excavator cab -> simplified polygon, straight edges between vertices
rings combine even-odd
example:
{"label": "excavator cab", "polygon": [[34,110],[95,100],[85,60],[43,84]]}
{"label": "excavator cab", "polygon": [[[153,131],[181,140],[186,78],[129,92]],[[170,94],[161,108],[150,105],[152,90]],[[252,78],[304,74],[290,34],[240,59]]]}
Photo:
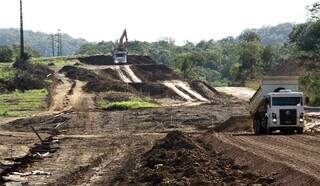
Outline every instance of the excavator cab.
{"label": "excavator cab", "polygon": [[[116,64],[123,64],[127,63],[127,56],[126,43],[128,42],[127,33],[126,29],[125,29],[122,34],[120,38],[119,43],[118,49],[113,50],[113,56],[115,65]],[[126,42],[124,42],[124,39],[126,39]]]}

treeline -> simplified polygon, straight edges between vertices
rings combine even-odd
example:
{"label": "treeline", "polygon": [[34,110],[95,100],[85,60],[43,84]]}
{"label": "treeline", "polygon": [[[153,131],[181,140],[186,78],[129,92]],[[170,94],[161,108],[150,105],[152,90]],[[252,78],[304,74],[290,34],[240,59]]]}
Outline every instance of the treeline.
{"label": "treeline", "polygon": [[[25,30],[25,45],[30,47],[40,55],[45,57],[50,56],[52,56],[52,46],[50,38],[50,34],[48,34],[40,32],[35,32],[27,30],[26,32]],[[82,45],[87,43],[88,42],[83,39],[75,39],[66,34],[62,34],[62,41],[63,55],[71,55],[75,54],[79,50]],[[6,46],[19,45],[20,41],[19,31],[20,30],[11,28],[12,29],[0,29],[0,46]]]}
{"label": "treeline", "polygon": [[297,25],[291,33],[289,37],[290,39],[290,43],[293,47],[294,58],[299,59],[304,61],[305,75],[301,78],[301,82],[303,86],[304,91],[312,98],[312,102],[316,105],[320,105],[320,93],[319,95],[320,89],[320,2],[316,2],[311,6],[309,8],[309,17],[307,22],[302,24]]}
{"label": "treeline", "polygon": [[[18,57],[19,59],[20,55],[20,46],[18,45],[13,45],[9,46],[0,46],[0,63],[8,63],[15,62]],[[26,48],[25,46],[25,52],[28,58],[33,57],[40,57],[40,54],[31,48],[32,47],[27,46]]]}
{"label": "treeline", "polygon": [[[281,59],[285,59],[291,55],[287,45],[283,44],[283,41],[288,41],[289,30],[293,28],[291,24],[282,24],[275,27],[266,27],[252,31],[247,31],[236,38],[230,37],[217,41],[212,40],[196,43],[187,42],[182,46],[176,45],[173,39],[168,38],[157,42],[147,42],[133,41],[129,42],[127,47],[130,54],[149,55],[158,62],[168,66],[183,74],[185,78],[205,80],[215,85],[225,85],[244,84],[261,76],[262,72],[270,69],[278,63]],[[82,46],[78,53],[86,55],[103,54],[109,54],[114,46],[117,46],[117,43],[111,42],[100,42],[98,43],[89,43]],[[277,30],[282,39],[279,40],[272,34],[265,33],[272,30]],[[269,40],[271,44],[265,46],[259,35],[264,34],[263,40]],[[279,32],[282,28],[283,32]]]}

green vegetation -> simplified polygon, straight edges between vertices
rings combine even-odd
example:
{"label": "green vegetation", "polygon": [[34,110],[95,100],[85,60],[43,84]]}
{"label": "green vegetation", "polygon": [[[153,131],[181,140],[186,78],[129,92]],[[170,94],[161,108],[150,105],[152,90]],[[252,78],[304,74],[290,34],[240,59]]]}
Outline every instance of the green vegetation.
{"label": "green vegetation", "polygon": [[60,57],[55,57],[51,58],[51,57],[49,58],[33,58],[29,61],[34,64],[39,64],[48,65],[50,69],[55,70],[53,71],[58,71],[64,66],[68,65],[72,65],[80,61],[74,58]]}
{"label": "green vegetation", "polygon": [[[27,31],[29,30],[25,31],[25,40],[26,46],[32,47],[34,50],[42,56],[52,56],[51,41],[47,39],[51,36],[51,35],[40,32]],[[63,46],[63,55],[71,55],[77,52],[82,45],[87,43],[88,42],[83,39],[75,39],[66,34],[62,34]],[[4,46],[5,45],[10,46],[19,44],[19,31],[20,30],[11,28],[12,29],[0,29],[0,46]]]}
{"label": "green vegetation", "polygon": [[9,80],[15,77],[16,73],[16,72],[11,66],[11,64],[0,64],[0,80]]}
{"label": "green vegetation", "polygon": [[[20,47],[17,45],[13,45],[7,46],[7,45],[5,46],[0,46],[0,63],[9,63],[14,62],[19,56],[20,58]],[[40,55],[30,47],[26,46],[28,47],[25,47],[25,53],[26,53],[28,58],[35,57],[39,57]]]}
{"label": "green vegetation", "polygon": [[131,98],[130,100],[124,101],[117,101],[113,102],[105,100],[99,101],[97,104],[99,108],[106,109],[113,109],[118,110],[116,109],[123,110],[131,109],[150,108],[154,108],[159,107],[159,105],[150,101],[141,99],[142,98]]}
{"label": "green vegetation", "polygon": [[310,16],[308,22],[298,25],[294,29],[290,35],[290,44],[293,49],[292,51],[296,54],[292,57],[305,61],[304,65],[306,70],[305,76],[301,77],[301,87],[307,95],[311,97],[311,102],[315,105],[320,105],[320,93],[319,95],[320,89],[320,1],[312,5],[309,9],[309,14]]}
{"label": "green vegetation", "polygon": [[22,116],[29,115],[38,111],[42,111],[47,108],[47,104],[46,101],[48,93],[46,89],[42,89],[38,90],[31,90],[23,92],[19,91],[12,92],[10,93],[6,93],[0,94],[0,116]]}

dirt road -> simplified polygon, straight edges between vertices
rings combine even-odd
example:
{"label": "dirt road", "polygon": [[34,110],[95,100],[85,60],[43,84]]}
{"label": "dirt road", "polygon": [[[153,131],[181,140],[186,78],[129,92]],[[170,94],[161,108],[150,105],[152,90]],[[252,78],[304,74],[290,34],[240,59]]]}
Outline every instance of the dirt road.
{"label": "dirt road", "polygon": [[259,136],[248,134],[214,133],[216,134],[208,134],[201,139],[217,151],[225,154],[229,157],[233,159],[242,166],[248,166],[249,169],[272,176],[276,179],[278,184],[293,185],[320,185],[320,146],[319,148],[320,140],[319,136],[301,135],[281,135]]}
{"label": "dirt road", "polygon": [[93,99],[94,95],[86,93],[83,90],[84,85],[85,87],[86,82],[81,81],[77,80],[72,80],[66,77],[62,74],[57,74],[55,75],[59,82],[54,91],[52,97],[52,102],[50,106],[49,112],[45,113],[50,115],[50,112],[58,113],[65,111],[73,110],[76,111],[87,111],[95,108]]}
{"label": "dirt road", "polygon": [[249,101],[252,96],[254,95],[255,91],[255,90],[245,87],[216,87],[214,88],[220,92],[230,95],[231,95],[245,101]]}

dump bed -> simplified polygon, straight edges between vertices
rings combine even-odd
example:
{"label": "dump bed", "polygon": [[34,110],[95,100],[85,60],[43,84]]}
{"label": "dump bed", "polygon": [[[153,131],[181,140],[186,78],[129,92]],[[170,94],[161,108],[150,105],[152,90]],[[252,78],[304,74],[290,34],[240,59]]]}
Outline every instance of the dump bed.
{"label": "dump bed", "polygon": [[262,82],[261,86],[250,100],[249,106],[249,110],[251,114],[254,114],[269,93],[274,92],[275,92],[280,89],[285,89],[290,90],[294,92],[298,92],[299,90],[299,77],[297,76],[265,76]]}

